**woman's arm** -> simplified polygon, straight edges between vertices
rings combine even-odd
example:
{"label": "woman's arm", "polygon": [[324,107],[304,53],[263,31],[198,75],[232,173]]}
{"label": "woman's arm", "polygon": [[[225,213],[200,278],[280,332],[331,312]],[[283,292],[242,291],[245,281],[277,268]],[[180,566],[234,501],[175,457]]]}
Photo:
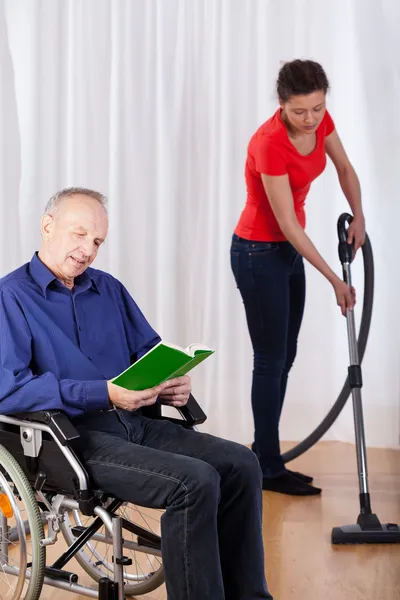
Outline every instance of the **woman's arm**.
{"label": "woman's arm", "polygon": [[276,176],[270,176],[262,174],[262,181],[272,209],[280,227],[287,240],[294,246],[299,253],[319,271],[324,275],[334,288],[338,304],[341,308],[344,315],[347,307],[352,308],[354,304],[354,299],[353,294],[348,285],[341,280],[328,265],[298,222],[294,209],[294,203],[292,193],[289,182],[288,175]]}
{"label": "woman's arm", "polygon": [[356,251],[365,243],[365,221],[362,208],[361,191],[359,180],[355,171],[349,160],[336,130],[334,130],[329,136],[325,138],[325,150],[335,166],[340,184],[344,194],[351,208],[354,218],[348,230],[348,243],[354,243]]}

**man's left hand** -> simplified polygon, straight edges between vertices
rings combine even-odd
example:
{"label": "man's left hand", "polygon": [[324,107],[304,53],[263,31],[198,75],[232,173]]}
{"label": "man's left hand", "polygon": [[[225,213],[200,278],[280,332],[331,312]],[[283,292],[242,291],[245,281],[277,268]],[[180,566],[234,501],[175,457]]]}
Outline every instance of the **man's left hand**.
{"label": "man's left hand", "polygon": [[188,401],[191,391],[191,378],[186,375],[184,376],[172,379],[166,383],[166,387],[162,394],[161,393],[159,397],[162,404],[168,405],[176,407],[180,407],[186,405]]}
{"label": "man's left hand", "polygon": [[364,244],[365,240],[365,220],[363,216],[355,216],[349,226],[348,231],[347,242],[351,245],[354,241],[354,249],[355,253]]}

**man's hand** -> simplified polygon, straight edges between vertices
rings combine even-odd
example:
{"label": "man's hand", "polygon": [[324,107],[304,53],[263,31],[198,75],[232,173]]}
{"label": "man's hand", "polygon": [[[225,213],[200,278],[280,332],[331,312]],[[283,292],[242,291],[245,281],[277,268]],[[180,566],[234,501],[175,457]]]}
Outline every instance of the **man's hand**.
{"label": "man's hand", "polygon": [[349,226],[348,231],[347,241],[350,245],[354,243],[354,249],[355,253],[364,244],[366,235],[365,230],[365,221],[364,216],[355,216]]}
{"label": "man's hand", "polygon": [[164,391],[167,386],[166,382],[158,386],[142,391],[135,391],[127,390],[107,380],[107,385],[110,402],[120,409],[131,411],[134,411],[142,407],[149,406],[155,404],[158,396]]}
{"label": "man's hand", "polygon": [[163,404],[178,407],[186,405],[188,401],[191,391],[191,379],[188,375],[176,378],[175,378],[165,382],[166,387],[160,395],[160,399]]}

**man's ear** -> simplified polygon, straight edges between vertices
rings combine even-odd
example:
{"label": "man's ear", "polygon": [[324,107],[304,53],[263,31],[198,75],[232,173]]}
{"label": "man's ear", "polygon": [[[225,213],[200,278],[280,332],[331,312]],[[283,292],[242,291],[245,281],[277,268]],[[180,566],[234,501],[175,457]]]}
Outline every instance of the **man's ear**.
{"label": "man's ear", "polygon": [[54,219],[52,215],[46,214],[42,216],[41,225],[41,234],[43,238],[44,239],[48,239],[52,232],[54,224]]}

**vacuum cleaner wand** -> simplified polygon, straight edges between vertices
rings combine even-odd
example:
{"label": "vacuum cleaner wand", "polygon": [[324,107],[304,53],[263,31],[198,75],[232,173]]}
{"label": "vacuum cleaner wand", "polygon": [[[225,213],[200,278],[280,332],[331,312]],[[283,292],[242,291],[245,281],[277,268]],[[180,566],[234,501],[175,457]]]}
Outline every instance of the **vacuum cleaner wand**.
{"label": "vacuum cleaner wand", "polygon": [[[381,524],[376,514],[372,513],[368,481],[367,459],[361,389],[363,384],[361,367],[359,357],[354,314],[354,310],[347,309],[346,316],[350,363],[348,370],[349,384],[352,391],[353,408],[355,431],[355,437],[360,497],[360,512],[356,524],[333,528],[331,539],[333,544],[400,543],[400,528],[396,523]],[[345,212],[338,218],[339,257],[342,264],[343,276],[344,281],[352,287],[351,269],[350,265],[354,257],[354,250],[353,245],[347,242],[347,232],[346,225],[350,225],[353,217]]]}

